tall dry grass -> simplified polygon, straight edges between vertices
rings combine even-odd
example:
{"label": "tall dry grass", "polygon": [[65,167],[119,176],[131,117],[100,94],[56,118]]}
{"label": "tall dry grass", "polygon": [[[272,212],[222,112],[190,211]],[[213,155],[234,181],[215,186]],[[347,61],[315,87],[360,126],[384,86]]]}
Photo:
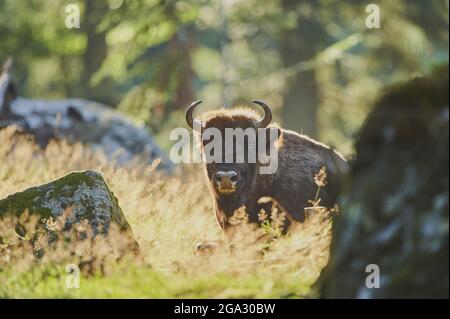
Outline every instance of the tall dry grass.
{"label": "tall dry grass", "polygon": [[[0,248],[0,281],[14,287],[32,284],[24,281],[20,284],[10,278],[4,277],[29,272],[44,265],[64,265],[69,262],[84,265],[88,260],[100,263],[101,272],[95,271],[95,275],[103,278],[105,287],[96,288],[95,296],[135,296],[127,290],[114,294],[108,291],[108,285],[116,286],[145,285],[145,277],[155,274],[163,277],[150,285],[170,285],[163,294],[155,290],[138,296],[153,297],[243,297],[301,297],[311,293],[310,288],[328,261],[331,232],[331,222],[328,214],[311,215],[304,224],[294,226],[287,236],[280,236],[274,229],[274,223],[264,223],[265,227],[255,227],[238,220],[233,238],[226,238],[215,219],[211,197],[204,181],[200,166],[179,167],[170,177],[137,160],[126,167],[117,166],[100,153],[78,144],[70,145],[64,141],[50,143],[46,150],[42,150],[28,137],[18,134],[13,127],[0,131],[0,198],[35,185],[55,179],[75,170],[95,169],[102,172],[119,202],[140,246],[141,255],[113,253],[98,242],[87,244],[69,240],[62,244],[50,244],[46,241],[40,240],[46,251],[40,258],[36,257],[35,241],[18,236],[12,229],[17,222],[14,218],[3,218],[0,222],[0,236],[10,238]],[[0,287],[0,294],[9,297],[21,296],[32,297],[46,293],[14,293]],[[25,214],[25,221],[29,233],[36,232],[38,221]],[[69,296],[84,297],[92,294],[82,290],[75,295],[67,294],[62,284],[57,286],[62,292],[55,296]],[[112,231],[108,242],[116,242],[114,250],[121,251],[120,236]],[[201,250],[195,249],[199,242],[213,249]],[[128,277],[126,269],[133,270],[138,279]],[[90,274],[88,270],[84,283],[89,283]],[[208,279],[212,284],[197,284]],[[48,276],[41,280],[50,280]]]}

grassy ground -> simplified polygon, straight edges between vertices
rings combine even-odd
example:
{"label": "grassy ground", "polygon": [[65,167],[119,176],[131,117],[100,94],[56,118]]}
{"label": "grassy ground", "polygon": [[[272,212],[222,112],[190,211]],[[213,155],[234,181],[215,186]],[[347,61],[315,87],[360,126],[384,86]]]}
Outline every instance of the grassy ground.
{"label": "grassy ground", "polygon": [[[37,240],[38,222],[31,216],[23,215],[20,219],[7,217],[0,220],[0,236],[4,239],[0,246],[0,298],[35,298],[44,297],[79,298],[91,297],[98,298],[110,297],[131,298],[227,298],[251,297],[274,298],[295,298],[315,295],[311,287],[328,261],[331,223],[327,216],[312,216],[304,225],[298,225],[285,237],[272,236],[264,241],[258,238],[263,234],[273,234],[276,227],[254,228],[244,222],[236,226],[236,235],[229,240],[224,237],[214,217],[211,198],[203,180],[200,167],[182,167],[173,176],[166,176],[136,162],[125,168],[119,168],[107,161],[103,155],[93,153],[80,145],[69,145],[65,143],[53,143],[43,152],[31,140],[16,136],[12,129],[0,131],[0,198],[35,185],[57,178],[74,170],[95,169],[103,173],[120,204],[140,246],[140,256],[130,252],[119,234],[112,231],[108,238],[91,241],[66,240],[74,233],[59,236],[66,239],[53,242]],[[77,264],[81,270],[79,288],[68,289],[65,282],[71,278],[65,268],[70,264]],[[215,249],[206,253],[198,253],[194,248],[198,242],[215,242]],[[31,236],[20,237],[13,231],[19,222],[23,223]]]}

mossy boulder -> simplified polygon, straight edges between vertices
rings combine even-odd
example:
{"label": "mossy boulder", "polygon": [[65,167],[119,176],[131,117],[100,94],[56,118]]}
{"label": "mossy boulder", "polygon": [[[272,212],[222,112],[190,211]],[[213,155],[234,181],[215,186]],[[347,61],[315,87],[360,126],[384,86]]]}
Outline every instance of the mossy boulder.
{"label": "mossy boulder", "polygon": [[[341,202],[342,213],[334,221],[331,261],[321,280],[322,296],[328,298],[448,298],[449,293],[449,82],[448,65],[429,76],[418,78],[392,88],[380,97],[359,133],[356,145],[356,157],[351,164],[351,179],[349,187]],[[366,287],[366,280],[373,271],[367,268],[371,264],[376,264],[379,268],[380,287],[376,288]]]}
{"label": "mossy boulder", "polygon": [[82,171],[71,173],[57,180],[45,184],[30,188],[22,192],[13,194],[4,199],[0,200],[0,217],[9,214],[20,215],[26,211],[31,214],[37,214],[45,218],[51,217],[56,218],[62,216],[65,212],[70,211],[65,221],[65,228],[69,227],[74,224],[83,220],[88,220],[93,230],[94,234],[101,233],[107,233],[111,224],[117,225],[120,230],[126,231],[130,231],[131,229],[120,207],[116,198],[109,188],[103,177],[99,172],[93,171]]}

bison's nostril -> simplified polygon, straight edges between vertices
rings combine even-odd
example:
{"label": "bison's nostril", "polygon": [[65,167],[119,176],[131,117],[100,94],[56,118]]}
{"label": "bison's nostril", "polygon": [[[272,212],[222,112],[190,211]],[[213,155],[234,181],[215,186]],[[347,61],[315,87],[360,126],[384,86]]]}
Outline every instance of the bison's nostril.
{"label": "bison's nostril", "polygon": [[230,181],[234,182],[237,181],[238,177],[238,174],[234,171],[219,171],[215,173],[215,178],[217,182]]}

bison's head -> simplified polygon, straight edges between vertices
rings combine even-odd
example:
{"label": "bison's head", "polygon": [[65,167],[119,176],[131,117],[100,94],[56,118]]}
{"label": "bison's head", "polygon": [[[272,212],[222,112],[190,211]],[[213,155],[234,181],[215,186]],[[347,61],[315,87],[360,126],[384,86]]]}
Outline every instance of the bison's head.
{"label": "bison's head", "polygon": [[[244,193],[250,189],[258,173],[258,167],[262,164],[258,153],[263,150],[268,155],[267,149],[274,140],[270,135],[270,129],[274,130],[272,136],[276,135],[277,140],[280,133],[279,128],[273,127],[269,129],[268,125],[272,122],[272,110],[262,101],[254,100],[253,102],[263,108],[264,115],[261,119],[256,112],[248,109],[226,109],[211,111],[204,114],[199,118],[195,118],[193,114],[194,110],[202,101],[198,101],[191,104],[186,113],[186,121],[189,126],[200,133],[200,137],[203,158],[206,163],[206,172],[215,192],[219,196],[228,196]],[[260,138],[265,135],[263,139]]]}

